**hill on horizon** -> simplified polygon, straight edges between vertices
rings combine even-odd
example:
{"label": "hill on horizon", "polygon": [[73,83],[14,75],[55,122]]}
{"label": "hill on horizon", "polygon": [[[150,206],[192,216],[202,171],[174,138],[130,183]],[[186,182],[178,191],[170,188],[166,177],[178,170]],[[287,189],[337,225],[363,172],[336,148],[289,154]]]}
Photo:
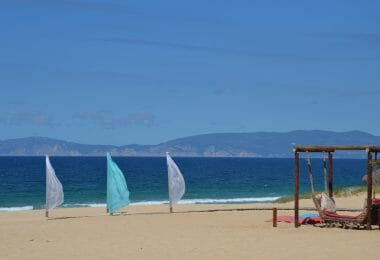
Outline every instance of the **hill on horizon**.
{"label": "hill on horizon", "polygon": [[[166,152],[171,152],[173,156],[210,157],[247,157],[270,158],[287,158],[293,156],[292,149],[293,144],[302,145],[380,145],[380,137],[365,132],[359,131],[338,132],[318,130],[298,130],[289,132],[222,133],[196,135],[172,140],[155,145],[140,145],[136,144],[119,146],[113,145],[100,145],[82,144],[44,137],[30,137],[4,140],[0,142],[0,156],[41,156],[46,154],[54,156],[103,156],[108,152],[115,156],[164,156]],[[358,152],[347,152],[341,157],[358,157]]]}

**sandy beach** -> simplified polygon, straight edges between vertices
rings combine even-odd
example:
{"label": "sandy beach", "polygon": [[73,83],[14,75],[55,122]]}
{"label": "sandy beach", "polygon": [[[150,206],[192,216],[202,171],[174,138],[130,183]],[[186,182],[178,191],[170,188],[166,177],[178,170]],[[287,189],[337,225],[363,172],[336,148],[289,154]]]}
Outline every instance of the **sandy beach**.
{"label": "sandy beach", "polygon": [[[0,259],[213,259],[358,259],[374,259],[380,257],[380,251],[376,249],[380,240],[380,231],[348,230],[333,228],[320,228],[312,226],[305,226],[295,229],[292,224],[281,223],[274,229],[271,222],[265,222],[272,218],[272,210],[240,210],[205,212],[201,211],[217,209],[271,208],[275,206],[279,208],[293,207],[292,202],[283,204],[177,205],[174,213],[169,215],[167,205],[143,206],[126,207],[123,213],[113,216],[108,216],[103,208],[77,208],[57,209],[52,211],[48,220],[44,216],[44,211],[38,210],[0,213]],[[337,198],[337,207],[348,208],[358,208],[362,206],[365,194],[343,198]],[[301,207],[312,206],[310,200],[301,200]],[[278,215],[293,215],[292,211],[280,210]]]}

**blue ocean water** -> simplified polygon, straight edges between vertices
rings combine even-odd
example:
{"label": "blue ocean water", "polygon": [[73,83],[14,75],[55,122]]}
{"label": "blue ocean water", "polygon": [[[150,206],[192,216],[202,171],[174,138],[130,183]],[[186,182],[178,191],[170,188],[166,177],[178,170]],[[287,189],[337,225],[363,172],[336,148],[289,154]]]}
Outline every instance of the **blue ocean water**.
{"label": "blue ocean water", "polygon": [[[186,184],[186,192],[181,203],[239,203],[267,201],[271,201],[279,197],[293,194],[294,183],[294,159],[231,158],[173,158],[182,171]],[[0,210],[16,210],[21,207],[25,209],[36,209],[43,208],[45,203],[45,157],[0,157]],[[103,206],[106,201],[106,157],[51,157],[51,162],[63,186],[65,197],[64,207],[85,206]],[[124,172],[130,192],[130,199],[133,204],[160,204],[166,202],[168,196],[166,158],[148,157],[113,157],[114,160]],[[366,170],[366,161],[355,159],[335,159],[334,164],[334,187],[341,187],[362,185],[361,179]],[[323,164],[321,159],[312,159],[316,189],[323,190]],[[310,192],[310,187],[305,159],[301,159],[301,179],[300,188],[301,192]]]}

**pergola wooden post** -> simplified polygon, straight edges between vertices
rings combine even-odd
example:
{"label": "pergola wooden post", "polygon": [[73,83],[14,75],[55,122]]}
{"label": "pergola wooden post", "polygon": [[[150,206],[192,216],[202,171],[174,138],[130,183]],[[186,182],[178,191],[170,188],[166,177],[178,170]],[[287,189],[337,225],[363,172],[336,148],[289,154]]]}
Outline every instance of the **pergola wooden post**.
{"label": "pergola wooden post", "polygon": [[367,151],[367,163],[368,167],[367,174],[367,204],[367,229],[369,230],[371,229],[371,225],[372,197],[372,154],[370,150],[368,148]]}
{"label": "pergola wooden post", "polygon": [[372,203],[373,203],[372,198],[372,153],[375,153],[376,156],[379,151],[380,153],[380,148],[373,145],[355,146],[346,145],[346,146],[341,145],[325,146],[312,146],[309,145],[305,146],[293,146],[294,158],[295,158],[294,163],[294,224],[296,228],[299,227],[299,173],[300,175],[299,160],[300,152],[328,152],[329,164],[328,178],[328,182],[329,196],[333,198],[333,152],[340,150],[363,150],[367,152],[367,190],[367,229],[370,230],[372,221],[371,219]]}
{"label": "pergola wooden post", "polygon": [[294,151],[295,155],[294,172],[295,183],[294,190],[294,224],[296,228],[299,226],[299,154],[296,150]]}
{"label": "pergola wooden post", "polygon": [[328,155],[329,162],[328,173],[328,183],[329,197],[333,198],[333,157],[332,152],[329,152]]}

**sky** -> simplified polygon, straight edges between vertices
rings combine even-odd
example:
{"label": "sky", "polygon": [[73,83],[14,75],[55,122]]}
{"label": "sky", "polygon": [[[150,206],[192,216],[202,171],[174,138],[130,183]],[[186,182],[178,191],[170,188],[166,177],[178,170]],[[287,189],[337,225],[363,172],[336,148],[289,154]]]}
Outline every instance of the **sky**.
{"label": "sky", "polygon": [[380,136],[379,110],[380,86],[380,1],[263,1],[189,1],[37,0],[0,0],[0,140],[32,136],[42,136],[89,144],[156,144],[180,137],[210,133],[273,131],[282,132],[300,129],[318,129],[338,131],[362,130]]}

